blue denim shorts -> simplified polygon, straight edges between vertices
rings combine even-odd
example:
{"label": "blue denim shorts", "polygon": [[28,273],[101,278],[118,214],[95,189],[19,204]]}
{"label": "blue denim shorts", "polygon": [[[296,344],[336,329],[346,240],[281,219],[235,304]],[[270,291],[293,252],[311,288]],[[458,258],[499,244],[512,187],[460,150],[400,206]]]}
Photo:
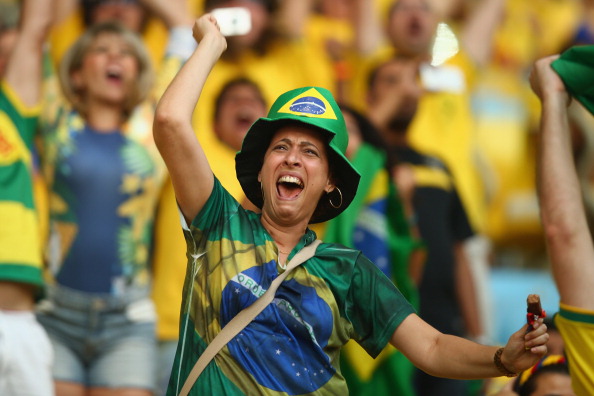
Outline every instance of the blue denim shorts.
{"label": "blue denim shorts", "polygon": [[77,383],[87,387],[154,389],[157,366],[157,347],[155,329],[155,313],[153,303],[148,297],[123,299],[110,295],[85,293],[59,286],[48,289],[48,299],[41,302],[38,307],[37,318],[45,328],[54,348],[55,356],[53,375],[55,380]]}

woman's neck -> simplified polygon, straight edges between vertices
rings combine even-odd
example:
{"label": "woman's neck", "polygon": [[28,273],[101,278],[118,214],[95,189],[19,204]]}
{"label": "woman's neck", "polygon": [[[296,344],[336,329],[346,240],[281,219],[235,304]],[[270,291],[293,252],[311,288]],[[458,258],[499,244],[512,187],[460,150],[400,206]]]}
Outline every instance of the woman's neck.
{"label": "woman's neck", "polygon": [[297,223],[296,225],[286,226],[279,225],[271,221],[269,217],[263,214],[261,217],[261,223],[275,242],[279,250],[279,256],[284,256],[285,259],[299,242],[305,233],[308,224]]}
{"label": "woman's neck", "polygon": [[115,106],[108,104],[98,103],[94,102],[89,104],[86,110],[85,119],[88,124],[94,129],[100,132],[105,131],[112,131],[121,129],[122,126],[125,121],[122,109],[120,106]]}

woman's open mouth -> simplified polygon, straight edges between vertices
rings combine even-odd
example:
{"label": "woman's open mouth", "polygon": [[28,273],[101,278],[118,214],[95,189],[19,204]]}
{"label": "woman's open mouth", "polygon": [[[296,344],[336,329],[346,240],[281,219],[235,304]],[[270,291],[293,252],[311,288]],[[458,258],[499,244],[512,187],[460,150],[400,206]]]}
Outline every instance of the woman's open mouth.
{"label": "woman's open mouth", "polygon": [[106,73],[106,78],[110,83],[119,84],[117,85],[122,84],[123,80],[123,75],[121,71],[114,69],[109,69]]}
{"label": "woman's open mouth", "polygon": [[304,185],[302,181],[298,177],[287,175],[285,175],[280,177],[277,181],[277,192],[280,198],[285,199],[291,200],[297,198],[303,189]]}

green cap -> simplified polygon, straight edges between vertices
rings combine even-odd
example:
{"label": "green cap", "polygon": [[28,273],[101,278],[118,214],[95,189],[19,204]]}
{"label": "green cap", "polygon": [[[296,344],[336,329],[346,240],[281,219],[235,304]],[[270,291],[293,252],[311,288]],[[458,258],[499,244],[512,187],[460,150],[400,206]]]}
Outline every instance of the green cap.
{"label": "green cap", "polygon": [[573,46],[562,53],[559,58],[552,62],[551,65],[563,81],[569,94],[579,101],[594,115],[594,45]]}
{"label": "green cap", "polygon": [[273,135],[280,128],[286,125],[297,123],[312,127],[322,133],[327,139],[330,167],[333,171],[336,185],[340,190],[342,197],[337,193],[330,193],[333,205],[326,199],[321,199],[310,222],[315,223],[322,222],[335,217],[348,207],[356,193],[360,177],[359,173],[348,160],[345,155],[348,142],[348,135],[342,113],[330,92],[326,89],[318,87],[303,87],[283,93],[273,104],[267,117],[258,119],[250,128],[244,138],[241,151],[236,154],[236,174],[244,192],[249,200],[260,209],[264,205],[258,175],[263,164],[263,159]]}

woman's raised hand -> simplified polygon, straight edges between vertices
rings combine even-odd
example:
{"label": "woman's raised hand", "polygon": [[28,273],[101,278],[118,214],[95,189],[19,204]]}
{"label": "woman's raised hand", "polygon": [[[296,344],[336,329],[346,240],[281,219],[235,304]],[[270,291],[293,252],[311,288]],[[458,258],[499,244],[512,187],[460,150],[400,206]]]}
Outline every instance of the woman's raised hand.
{"label": "woman's raised hand", "polygon": [[213,39],[213,42],[219,45],[222,53],[226,49],[227,45],[226,39],[221,32],[218,23],[215,18],[212,14],[205,14],[198,18],[195,22],[193,28],[193,36],[195,40],[199,43],[203,40],[208,37]]}

